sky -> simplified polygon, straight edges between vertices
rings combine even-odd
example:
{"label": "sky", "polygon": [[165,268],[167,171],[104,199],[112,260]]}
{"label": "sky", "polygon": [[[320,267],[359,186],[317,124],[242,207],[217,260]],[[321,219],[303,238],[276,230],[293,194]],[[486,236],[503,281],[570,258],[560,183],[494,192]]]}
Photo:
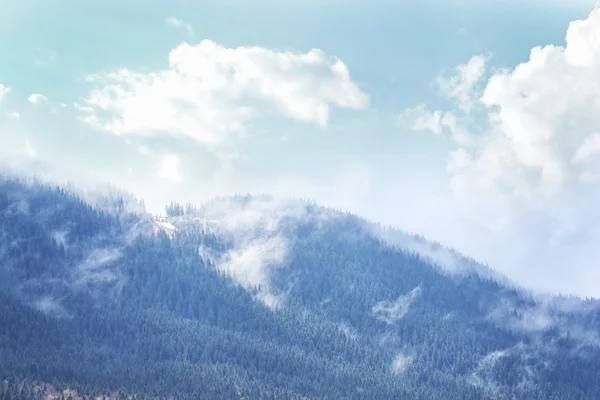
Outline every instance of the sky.
{"label": "sky", "polygon": [[198,203],[220,195],[243,193],[301,197],[433,239],[489,265],[518,283],[538,291],[600,297],[599,280],[600,202],[600,14],[592,0],[565,1],[379,0],[312,0],[128,1],[74,1],[0,0],[0,157],[9,167],[52,179],[92,185],[108,182],[142,197],[149,211],[159,214],[169,200]]}

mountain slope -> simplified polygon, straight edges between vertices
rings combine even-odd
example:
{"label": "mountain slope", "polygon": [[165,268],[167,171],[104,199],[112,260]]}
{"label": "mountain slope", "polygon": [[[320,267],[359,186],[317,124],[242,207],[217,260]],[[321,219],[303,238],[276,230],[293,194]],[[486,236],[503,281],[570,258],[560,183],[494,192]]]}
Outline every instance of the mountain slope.
{"label": "mountain slope", "polygon": [[[571,298],[537,298],[490,277],[490,271],[466,258],[409,235],[382,230],[354,216],[302,202],[250,196],[218,199],[197,207],[170,204],[165,218],[157,219],[143,213],[131,213],[124,198],[105,198],[93,207],[68,191],[46,185],[5,178],[0,181],[0,375],[10,380],[39,380],[90,395],[117,391],[141,396],[186,398],[471,399],[594,399],[600,397],[599,308],[596,301]],[[441,260],[440,254],[451,254],[453,269]]]}

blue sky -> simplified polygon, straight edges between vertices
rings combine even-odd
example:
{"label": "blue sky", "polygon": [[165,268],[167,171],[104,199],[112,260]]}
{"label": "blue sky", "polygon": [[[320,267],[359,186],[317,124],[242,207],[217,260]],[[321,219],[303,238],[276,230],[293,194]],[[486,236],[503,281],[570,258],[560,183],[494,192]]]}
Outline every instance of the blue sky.
{"label": "blue sky", "polygon": [[[593,154],[595,110],[577,111],[594,96],[595,85],[582,95],[566,93],[580,75],[595,80],[593,64],[577,61],[558,48],[555,57],[566,57],[569,68],[543,60],[536,63],[531,79],[506,81],[504,86],[546,95],[551,99],[568,99],[569,104],[536,103],[514,106],[512,92],[502,92],[501,73],[529,60],[532,47],[550,45],[563,46],[570,21],[588,18],[595,1],[367,1],[170,1],[123,2],[0,0],[0,139],[0,155],[14,168],[38,168],[38,174],[80,182],[109,182],[142,196],[151,211],[157,211],[170,199],[199,202],[217,195],[240,192],[266,193],[307,198],[432,238],[485,262],[523,284],[538,290],[600,296],[595,246],[595,166],[563,169],[563,150],[576,154]],[[594,59],[596,47],[577,45],[586,42],[582,36],[598,29],[593,18],[571,48]],[[566,117],[542,129],[537,119],[546,108]],[[573,74],[573,79],[553,88],[552,73]],[[470,66],[475,82],[465,86],[459,65]],[[437,112],[459,120],[452,128],[432,117]],[[138,119],[125,119],[137,107],[148,111]],[[181,70],[169,68],[169,55],[176,54]],[[205,71],[195,58],[200,54],[214,69]],[[165,100],[173,114],[160,114]],[[339,60],[350,75],[334,67]],[[206,80],[204,85],[194,86],[198,77]],[[526,134],[541,129],[537,137]],[[153,104],[145,103],[151,92]]]}

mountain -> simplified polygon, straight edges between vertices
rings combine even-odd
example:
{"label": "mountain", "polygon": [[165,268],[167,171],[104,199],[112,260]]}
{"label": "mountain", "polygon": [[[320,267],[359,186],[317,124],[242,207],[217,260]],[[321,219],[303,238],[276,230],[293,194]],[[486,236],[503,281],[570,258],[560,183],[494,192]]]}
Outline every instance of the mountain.
{"label": "mountain", "polygon": [[600,306],[597,300],[533,295],[473,260],[420,237],[376,225],[355,216],[302,201],[246,196],[221,198],[196,206],[171,203],[162,218],[142,212],[144,206],[127,196],[82,194],[40,182],[3,176],[0,180],[0,375],[0,399],[46,398],[50,395],[68,397],[211,399],[600,399]]}

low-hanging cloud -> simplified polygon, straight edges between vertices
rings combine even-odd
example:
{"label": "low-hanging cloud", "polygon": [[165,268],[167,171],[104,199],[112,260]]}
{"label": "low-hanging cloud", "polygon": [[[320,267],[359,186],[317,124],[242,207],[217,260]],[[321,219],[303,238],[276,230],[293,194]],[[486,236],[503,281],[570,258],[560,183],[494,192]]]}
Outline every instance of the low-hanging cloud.
{"label": "low-hanging cloud", "polygon": [[[24,303],[48,315],[59,318],[68,318],[71,314],[66,298],[78,293],[102,302],[116,300],[127,282],[122,263],[123,248],[139,234],[152,234],[152,225],[142,213],[137,214],[139,218],[131,218],[131,213],[143,207],[137,200],[108,187],[91,189],[77,188],[73,185],[60,188],[65,196],[59,202],[51,194],[53,185],[28,175],[8,171],[0,174],[0,182],[5,200],[0,214],[6,218],[5,224],[0,224],[0,268],[1,290],[8,290]],[[110,214],[122,221],[124,230],[115,228],[110,231],[73,238],[72,234],[76,225],[90,221],[70,218],[73,210],[77,210],[79,199],[105,215]],[[29,230],[13,229],[14,217],[24,222],[24,226],[37,225],[36,237],[49,245],[53,242],[62,248],[46,261],[43,249],[27,245],[31,240]],[[34,263],[34,273],[25,274],[24,262]]]}
{"label": "low-hanging cloud", "polygon": [[365,230],[389,245],[418,255],[426,261],[439,268],[446,273],[454,275],[464,275],[474,273],[483,278],[490,279],[511,286],[516,286],[508,278],[484,265],[436,242],[429,241],[422,237],[391,228],[387,227],[383,227],[379,224],[365,223],[363,225]]}
{"label": "low-hanging cloud", "polygon": [[477,366],[468,378],[468,382],[472,385],[481,388],[484,392],[484,394],[491,398],[496,398],[502,390],[502,386],[496,381],[494,374],[494,369],[499,360],[506,356],[509,351],[507,350],[496,350],[487,354],[479,361]]}
{"label": "low-hanging cloud", "polygon": [[[555,342],[546,343],[540,340],[535,340],[529,343],[521,342],[509,347],[492,351],[482,357],[467,378],[467,382],[474,386],[479,387],[487,398],[496,398],[508,392],[520,391],[524,394],[536,389],[541,377],[546,375],[556,367],[556,360],[567,355],[558,349]],[[507,377],[504,371],[511,369],[510,383],[505,381]]]}
{"label": "low-hanging cloud", "polygon": [[556,336],[562,338],[569,338],[573,340],[577,348],[588,346],[600,347],[600,335],[594,323],[590,324],[589,318],[600,310],[600,301],[591,299],[585,301],[575,297],[529,295],[521,291],[522,298],[518,300],[512,297],[504,296],[499,297],[496,305],[486,318],[502,328],[526,334],[532,338],[538,338],[543,333],[551,332]]}
{"label": "low-hanging cloud", "polygon": [[273,309],[281,308],[285,299],[285,288],[278,287],[272,283],[272,274],[275,269],[285,268],[294,242],[293,232],[298,224],[308,221],[312,218],[319,224],[324,222],[331,216],[328,210],[315,210],[309,211],[307,203],[295,200],[279,199],[265,196],[255,197],[248,197],[221,198],[205,203],[186,216],[170,218],[169,222],[177,229],[185,230],[190,227],[203,227],[220,236],[228,244],[224,252],[218,252],[199,243],[198,254],[211,263],[219,270],[224,272],[243,287],[256,294],[257,299]]}
{"label": "low-hanging cloud", "polygon": [[27,157],[6,157],[0,164],[0,179],[14,179],[30,187],[41,182],[58,186],[81,199],[94,208],[99,209],[112,215],[118,215],[131,214],[142,215],[146,214],[144,202],[131,193],[118,188],[114,185],[89,174],[73,169],[67,168],[35,158]]}
{"label": "low-hanging cloud", "polygon": [[96,249],[93,249],[81,263],[77,267],[77,282],[81,284],[106,283],[112,283],[118,279],[118,271],[115,267],[115,263],[121,258],[122,254],[120,249],[112,248],[100,248]]}
{"label": "low-hanging cloud", "polygon": [[394,302],[386,300],[379,302],[371,309],[376,318],[389,324],[393,324],[404,317],[408,312],[412,303],[421,293],[421,288],[418,286],[406,294],[399,296]]}
{"label": "low-hanging cloud", "polygon": [[[259,299],[270,307],[277,308],[281,303],[281,297],[276,295],[271,292],[270,283],[270,274],[272,269],[282,266],[287,254],[289,246],[288,240],[280,236],[276,236],[269,238],[259,238],[236,244],[235,248],[225,254],[216,265],[219,269],[228,273],[235,280],[247,288],[260,287],[258,294]],[[265,288],[261,288],[264,284]]]}
{"label": "low-hanging cloud", "polygon": [[408,355],[401,352],[398,352],[395,357],[392,363],[391,369],[392,373],[396,374],[400,374],[405,372],[409,368],[412,363],[414,358],[412,355]]}
{"label": "low-hanging cloud", "polygon": [[62,230],[58,231],[52,232],[52,237],[55,241],[58,244],[62,246],[66,249],[68,248],[69,244],[68,240],[68,236],[69,232],[65,230]]}
{"label": "low-hanging cloud", "polygon": [[43,296],[33,301],[32,306],[39,311],[45,314],[58,318],[65,318],[69,316],[68,312],[65,309],[62,305],[60,299],[55,298],[51,296]]}
{"label": "low-hanging cloud", "polygon": [[358,339],[359,335],[356,329],[354,328],[350,325],[346,323],[341,323],[338,325],[338,329],[348,340],[355,341]]}

